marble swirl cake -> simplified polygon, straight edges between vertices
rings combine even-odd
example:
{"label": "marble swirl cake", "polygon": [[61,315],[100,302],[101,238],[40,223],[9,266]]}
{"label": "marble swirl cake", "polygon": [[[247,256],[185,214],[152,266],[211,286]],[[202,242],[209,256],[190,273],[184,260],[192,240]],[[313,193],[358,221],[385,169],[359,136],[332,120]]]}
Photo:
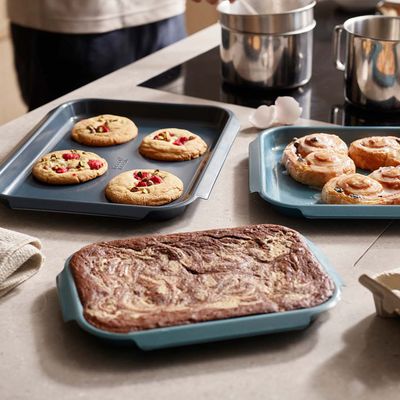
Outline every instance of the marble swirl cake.
{"label": "marble swirl cake", "polygon": [[70,262],[70,266],[84,310],[84,316],[89,323],[101,329],[114,332],[126,332],[262,313],[269,313],[316,306],[326,301],[333,293],[333,284],[307,246],[300,234],[286,227],[275,225],[255,225],[238,228],[214,230],[157,236],[150,236],[92,244],[75,253]]}

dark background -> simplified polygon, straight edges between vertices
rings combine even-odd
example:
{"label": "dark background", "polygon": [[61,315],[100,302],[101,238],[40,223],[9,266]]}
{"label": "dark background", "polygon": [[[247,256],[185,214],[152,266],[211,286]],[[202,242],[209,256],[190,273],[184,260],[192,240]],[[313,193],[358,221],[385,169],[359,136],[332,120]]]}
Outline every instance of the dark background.
{"label": "dark background", "polygon": [[[359,14],[351,14],[339,8],[331,2],[317,3],[315,10],[315,17],[317,24],[314,32],[313,67],[313,74],[310,83],[298,89],[282,91],[256,91],[252,89],[241,89],[223,84],[220,72],[219,48],[217,47],[190,60],[183,64],[172,69],[145,82],[141,86],[149,87],[174,93],[251,107],[257,107],[262,104],[272,104],[278,96],[287,95],[295,97],[300,103],[303,108],[303,117],[323,121],[347,125],[400,125],[400,115],[396,114],[383,115],[373,112],[365,112],[345,103],[343,91],[343,73],[336,70],[333,61],[332,35],[335,25],[341,24],[346,20]],[[372,10],[364,14],[372,14],[376,12]]]}

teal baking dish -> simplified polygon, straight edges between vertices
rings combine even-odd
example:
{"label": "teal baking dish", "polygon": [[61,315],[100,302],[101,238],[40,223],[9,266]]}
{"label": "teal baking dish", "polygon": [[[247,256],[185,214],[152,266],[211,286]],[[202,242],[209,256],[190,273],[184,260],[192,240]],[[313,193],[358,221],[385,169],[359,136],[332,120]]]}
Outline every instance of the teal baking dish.
{"label": "teal baking dish", "polygon": [[64,321],[75,321],[84,330],[98,337],[117,343],[125,344],[134,343],[142,350],[153,350],[172,347],[239,338],[306,328],[320,314],[334,307],[340,299],[341,287],[341,281],[339,277],[329,264],[325,257],[311,242],[307,240],[308,245],[334,283],[335,288],[332,297],[325,302],[315,307],[276,313],[262,314],[197,323],[141,331],[129,333],[114,333],[99,329],[88,323],[84,318],[82,305],[69,266],[69,260],[66,261],[64,268],[56,279],[59,300]]}
{"label": "teal baking dish", "polygon": [[[293,216],[299,216],[314,219],[400,219],[400,206],[394,205],[334,205],[320,203],[320,191],[294,181],[286,172],[280,162],[284,148],[295,137],[301,137],[313,133],[323,132],[337,135],[349,145],[353,141],[364,137],[373,136],[400,136],[400,127],[350,127],[334,126],[300,127],[289,126],[269,129],[261,133],[249,146],[249,185],[251,194],[257,192],[262,198],[274,206],[282,213]],[[368,173],[362,170],[358,170],[359,173]]]}

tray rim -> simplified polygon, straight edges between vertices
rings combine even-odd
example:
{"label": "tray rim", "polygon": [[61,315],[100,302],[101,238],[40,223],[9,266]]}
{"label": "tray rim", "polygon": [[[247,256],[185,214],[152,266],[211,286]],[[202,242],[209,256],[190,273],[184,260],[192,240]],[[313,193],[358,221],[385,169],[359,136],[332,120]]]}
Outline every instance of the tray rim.
{"label": "tray rim", "polygon": [[[83,315],[83,307],[69,266],[69,262],[72,256],[67,259],[61,272],[56,277],[57,292],[64,322],[75,321],[81,329],[95,336],[115,342],[133,341],[141,350],[153,350],[168,347],[176,347],[184,345],[225,340],[219,337],[209,338],[203,341],[198,340],[186,342],[178,341],[172,344],[148,346],[142,340],[160,335],[179,333],[189,334],[194,331],[210,328],[220,327],[258,321],[268,322],[283,319],[293,318],[295,324],[296,317],[304,318],[308,323],[302,327],[307,327],[318,315],[335,307],[341,298],[341,290],[343,283],[341,279],[326,257],[316,245],[304,236],[300,234],[312,253],[322,266],[324,271],[334,283],[334,292],[328,300],[316,306],[283,312],[256,314],[238,317],[157,328],[125,333],[115,333],[97,328],[86,321]],[[295,327],[278,329],[274,327],[261,332],[251,331],[246,334],[229,336],[229,340],[247,336],[252,336],[285,331],[300,328]],[[69,298],[65,298],[66,291]]]}
{"label": "tray rim", "polygon": [[[263,142],[267,136],[273,136],[279,134],[279,132],[290,130],[294,132],[299,131],[309,130],[309,133],[319,132],[336,133],[340,138],[340,131],[343,130],[351,132],[365,130],[366,132],[379,130],[393,134],[397,133],[400,134],[400,127],[388,126],[336,126],[324,125],[316,126],[283,126],[270,128],[261,132],[257,138],[249,144],[249,162],[252,163],[252,156],[257,156],[259,159],[259,165],[253,165],[250,169],[250,175],[254,174],[249,179],[250,192],[253,193],[257,192],[264,200],[273,205],[283,212],[293,210],[299,211],[304,218],[311,219],[400,219],[400,205],[368,205],[346,204],[327,204],[319,203],[307,205],[279,201],[270,195],[267,184],[266,173],[267,168],[262,168],[263,161],[266,157],[264,150]],[[260,178],[260,182],[254,184],[254,175],[258,174]],[[381,211],[377,216],[376,211]],[[325,213],[320,211],[325,209]],[[253,171],[259,168],[257,172]],[[392,215],[397,212],[398,215]]]}
{"label": "tray rim", "polygon": [[[100,204],[108,208],[116,210],[124,208],[128,210],[137,209],[143,210],[146,214],[142,217],[136,218],[129,215],[108,214],[103,212],[87,212],[64,210],[56,208],[51,209],[47,209],[32,207],[12,207],[9,201],[14,200],[24,199],[24,196],[16,196],[5,192],[11,190],[12,184],[9,184],[4,187],[0,186],[0,200],[8,202],[8,206],[13,209],[20,210],[27,210],[43,212],[50,212],[121,218],[128,218],[141,219],[146,217],[153,212],[172,211],[179,209],[183,209],[190,204],[200,198],[206,200],[208,199],[234,142],[240,129],[240,122],[232,111],[221,106],[204,104],[170,103],[151,101],[143,101],[107,98],[93,98],[89,97],[69,100],[58,105],[51,110],[37,123],[30,129],[26,135],[13,149],[0,164],[0,176],[8,170],[12,164],[31,143],[41,134],[41,130],[57,115],[61,113],[68,108],[80,103],[83,104],[90,102],[100,103],[103,101],[114,103],[125,103],[156,106],[161,105],[164,107],[174,108],[176,107],[188,109],[209,109],[218,111],[226,116],[226,121],[214,146],[214,151],[210,154],[208,159],[201,169],[195,185],[192,194],[183,200],[159,206],[149,206],[133,205],[114,203],[94,203],[90,201],[72,200],[68,200],[68,203],[75,204]],[[221,147],[221,143],[226,135],[228,146],[226,151],[222,152]],[[212,174],[206,174],[214,164],[218,165]],[[64,200],[50,200],[56,205]],[[204,188],[205,185],[204,180],[208,180],[208,188]],[[17,172],[14,177],[18,177],[24,172]],[[38,201],[37,197],[34,201]],[[211,178],[207,175],[212,175]]]}

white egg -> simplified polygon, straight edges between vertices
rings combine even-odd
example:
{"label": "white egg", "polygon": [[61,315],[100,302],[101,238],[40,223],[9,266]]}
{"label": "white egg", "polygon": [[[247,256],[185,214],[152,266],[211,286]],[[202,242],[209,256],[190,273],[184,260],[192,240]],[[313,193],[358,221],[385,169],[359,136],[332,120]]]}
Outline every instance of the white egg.
{"label": "white egg", "polygon": [[275,106],[272,106],[260,105],[249,118],[250,123],[257,128],[262,129],[268,128],[269,127],[273,124],[275,120],[276,108]]}
{"label": "white egg", "polygon": [[276,113],[275,117],[278,123],[288,125],[294,124],[298,119],[301,115],[302,109],[297,101],[293,97],[287,96],[282,97],[278,97],[275,103],[276,109]]}

